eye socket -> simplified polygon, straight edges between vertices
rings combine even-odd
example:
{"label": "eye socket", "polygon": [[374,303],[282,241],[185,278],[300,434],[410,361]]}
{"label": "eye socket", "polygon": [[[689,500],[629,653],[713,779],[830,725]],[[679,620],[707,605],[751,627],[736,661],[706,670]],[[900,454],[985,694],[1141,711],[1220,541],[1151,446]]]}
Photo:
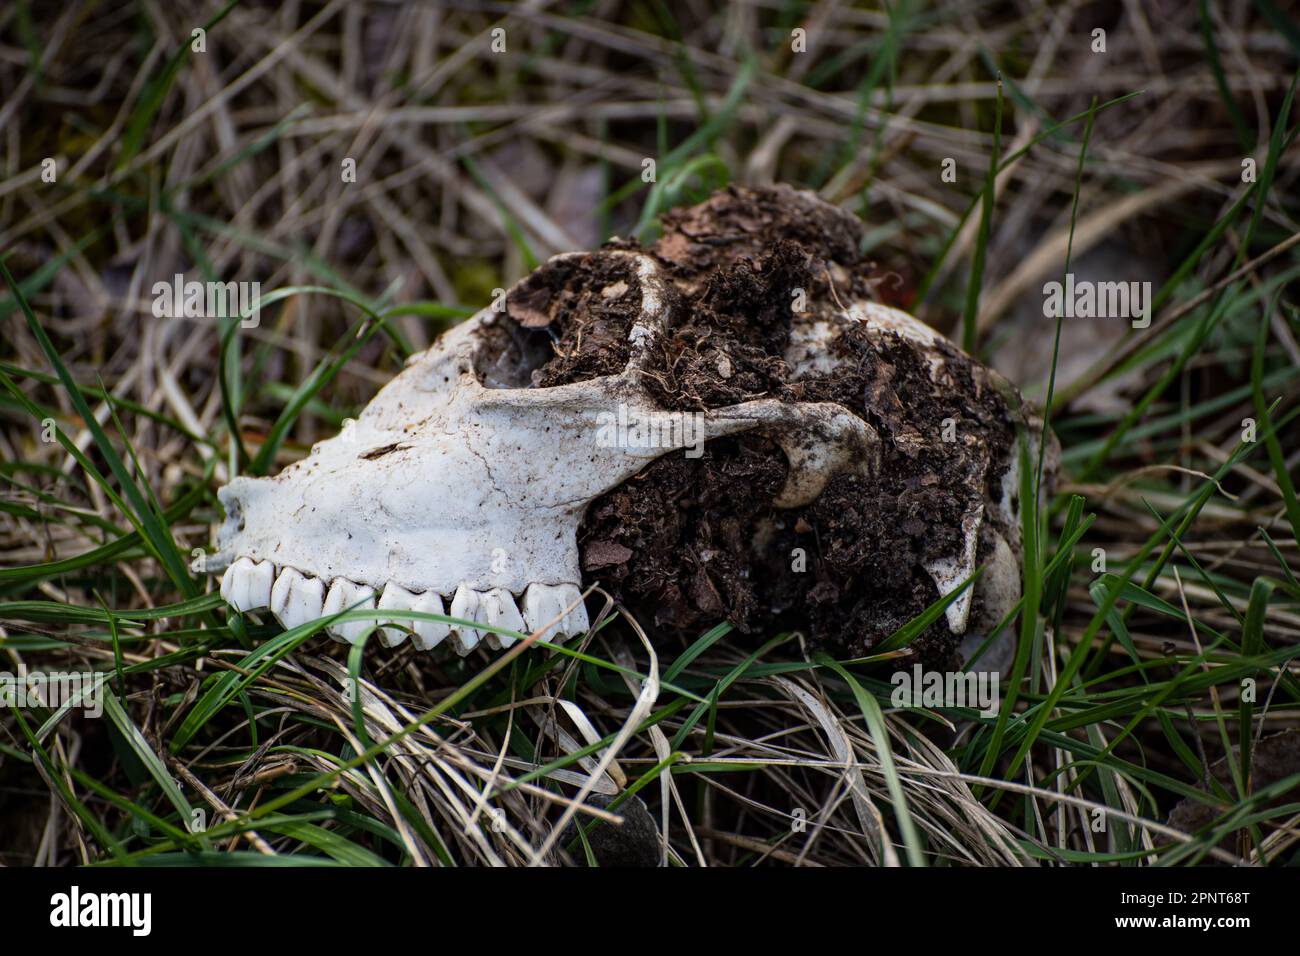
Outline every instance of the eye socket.
{"label": "eye socket", "polygon": [[501,389],[529,388],[533,386],[533,374],[544,367],[554,356],[552,334],[545,329],[529,329],[504,314],[497,314],[490,324],[484,324],[480,333],[482,341],[475,355],[474,368],[480,384],[488,388]]}
{"label": "eye socket", "polygon": [[509,290],[505,297],[504,310],[493,314],[480,328],[480,344],[475,355],[474,369],[481,384],[490,388],[547,388],[619,373],[627,366],[631,354],[627,334],[642,310],[641,282],[627,256],[599,253],[558,257],[540,267]]}

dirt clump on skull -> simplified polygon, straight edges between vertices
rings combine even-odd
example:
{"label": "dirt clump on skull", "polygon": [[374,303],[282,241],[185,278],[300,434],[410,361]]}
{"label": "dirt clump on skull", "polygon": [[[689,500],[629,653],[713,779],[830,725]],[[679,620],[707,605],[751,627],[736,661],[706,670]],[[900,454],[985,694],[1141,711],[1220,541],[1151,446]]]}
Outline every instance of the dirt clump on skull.
{"label": "dirt clump on skull", "polygon": [[[694,630],[726,619],[743,633],[775,633],[778,627],[798,628],[839,657],[861,656],[941,597],[942,568],[968,570],[955,556],[968,549],[977,563],[1018,550],[1016,424],[1025,420],[1017,395],[997,376],[916,322],[892,329],[891,310],[871,311],[879,276],[858,254],[864,229],[855,217],[807,193],[776,187],[724,190],[698,206],[665,215],[661,239],[644,249],[630,240],[613,240],[596,253],[552,259],[506,295],[504,319],[484,325],[475,362],[480,382],[501,388],[549,388],[615,374],[628,365],[645,291],[629,251],[651,257],[665,281],[657,291],[666,328],[649,340],[640,365],[640,384],[658,407],[675,413],[703,413],[765,398],[787,403],[835,403],[867,423],[879,435],[879,465],[870,472],[841,468],[809,504],[779,507],[789,458],[770,430],[758,429],[706,440],[699,457],[669,451],[590,503],[577,533],[584,583],[597,582],[662,628]],[[934,667],[952,665],[963,634],[986,630],[1006,608],[1009,571],[1002,567],[999,597],[976,599],[957,627],[941,614],[911,646]]]}

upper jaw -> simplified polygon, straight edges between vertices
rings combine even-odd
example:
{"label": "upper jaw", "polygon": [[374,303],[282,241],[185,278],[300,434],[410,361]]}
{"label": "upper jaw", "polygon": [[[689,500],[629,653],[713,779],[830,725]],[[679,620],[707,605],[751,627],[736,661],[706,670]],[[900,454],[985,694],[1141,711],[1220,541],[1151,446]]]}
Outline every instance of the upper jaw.
{"label": "upper jaw", "polygon": [[343,474],[329,492],[268,479],[237,479],[219,493],[228,515],[217,536],[218,553],[208,562],[209,571],[222,571],[241,557],[287,567],[326,581],[339,577],[379,589],[391,582],[413,591],[434,590],[447,595],[463,584],[478,589],[502,588],[520,594],[530,583],[577,583],[580,579],[576,539],[578,516],[566,508],[543,508],[522,513],[494,495],[459,489],[454,497],[440,498],[420,489],[405,491],[391,473]]}
{"label": "upper jaw", "polygon": [[[357,426],[355,432],[319,443],[310,455],[273,478],[238,477],[218,492],[227,516],[217,533],[218,553],[207,562],[209,571],[223,571],[221,595],[240,612],[269,609],[286,629],[354,608],[439,613],[520,634],[543,630],[541,640],[557,641],[587,630],[587,617],[580,598],[576,532],[578,517],[571,506],[538,504],[521,510],[517,495],[497,488],[484,455],[477,453],[463,432],[404,435]],[[483,641],[494,647],[507,646],[517,639],[473,626],[400,618],[381,626],[378,637],[391,646],[413,634],[417,645],[427,650],[447,640],[462,655]],[[331,621],[325,630],[353,643],[373,626],[372,621]]]}
{"label": "upper jaw", "polygon": [[328,581],[340,577],[379,589],[391,581],[411,591],[435,590],[448,596],[463,584],[479,589],[503,588],[519,594],[531,583],[575,583],[580,580],[576,545],[577,503],[542,499],[536,487],[516,487],[493,462],[502,459],[493,423],[475,423],[453,415],[454,426],[426,420],[409,432],[373,426],[364,413],[361,419],[273,478],[237,477],[218,492],[227,517],[217,534],[217,554],[209,563],[210,570],[222,570],[240,557],[270,561]]}

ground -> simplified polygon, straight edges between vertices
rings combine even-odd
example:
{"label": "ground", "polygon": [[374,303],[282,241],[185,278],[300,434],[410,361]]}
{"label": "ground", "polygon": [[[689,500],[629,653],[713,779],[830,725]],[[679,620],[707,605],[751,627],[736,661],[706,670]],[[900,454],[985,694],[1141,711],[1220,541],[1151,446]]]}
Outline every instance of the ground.
{"label": "ground", "polygon": [[[1300,33],[1284,3],[795,3],[550,5],[71,2],[0,7],[0,257],[0,561],[0,671],[104,673],[103,716],[31,702],[0,711],[0,861],[7,865],[195,861],[257,865],[288,854],[350,865],[592,863],[572,818],[595,821],[587,795],[646,803],[668,865],[1167,865],[1296,862],[1295,767],[1284,760],[1297,720],[1300,332],[1295,85]],[[851,638],[895,627],[887,614],[856,623],[833,590],[799,592],[808,620],[770,621],[735,578],[649,560],[675,546],[738,553],[736,526],[707,526],[693,516],[726,505],[742,519],[778,479],[770,447],[740,438],[678,474],[647,472],[643,488],[602,500],[585,527],[588,568],[606,586],[679,589],[669,622],[591,594],[595,633],[566,652],[468,656],[349,648],[226,609],[202,564],[221,516],[215,490],[235,474],[274,474],[342,427],[410,356],[555,254],[635,241],[682,269],[683,294],[729,325],[730,380],[688,324],[663,395],[688,408],[786,384],[772,362],[785,314],[764,292],[806,266],[788,247],[698,246],[690,207],[727,185],[810,188],[850,218],[789,222],[793,245],[827,247],[831,263],[861,262],[862,294],[906,309],[1012,379],[1045,413],[1063,448],[1059,480],[1024,525],[1023,603],[1008,627],[1017,650],[993,713],[895,702],[888,676],[924,645],[909,621],[891,632],[889,658],[859,663]],[[804,517],[834,574],[900,575],[899,566],[872,567],[867,540],[928,548],[902,495],[861,508],[870,491],[836,487]],[[1149,282],[1148,324],[1044,316],[1043,286],[1070,273],[1093,282]],[[153,289],[176,276],[261,283],[261,313],[167,316]],[[683,522],[649,524],[661,547],[625,540],[626,515],[691,482]],[[561,343],[577,363],[616,361],[598,337]],[[877,409],[912,398],[866,363]],[[711,501],[729,468],[756,500]],[[506,304],[540,317],[553,299],[539,292]],[[797,521],[777,530],[781,547],[810,535]]]}

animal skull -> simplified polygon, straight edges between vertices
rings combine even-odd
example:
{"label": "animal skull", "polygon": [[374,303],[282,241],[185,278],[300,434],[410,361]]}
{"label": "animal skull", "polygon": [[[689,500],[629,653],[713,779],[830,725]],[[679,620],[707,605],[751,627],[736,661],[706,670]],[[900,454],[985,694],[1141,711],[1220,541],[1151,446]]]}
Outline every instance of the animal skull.
{"label": "animal skull", "polygon": [[[236,478],[218,492],[226,513],[210,568],[224,571],[220,593],[239,612],[268,608],[286,629],[352,607],[425,611],[524,633],[546,628],[541,640],[558,641],[587,630],[578,530],[593,502],[635,478],[661,457],[741,433],[762,434],[782,450],[787,471],[771,508],[787,510],[810,507],[834,479],[876,480],[885,454],[942,447],[939,437],[892,426],[884,437],[870,417],[838,401],[800,400],[769,394],[727,404],[664,402],[665,356],[675,351],[678,324],[717,285],[685,264],[692,247],[671,227],[653,250],[617,241],[596,252],[558,255],[513,287],[498,308],[489,307],[443,335],[376,395],[354,423],[272,478]],[[983,578],[946,609],[950,634],[979,637],[1016,602],[1019,590],[1018,458],[1007,449],[971,449],[981,436],[963,438],[972,492],[963,499],[955,547],[923,564],[938,594],[948,594],[984,562]],[[858,297],[844,307],[834,288],[854,289],[854,270],[806,244],[831,286],[805,312],[792,314],[782,359],[792,388],[823,381],[846,363],[834,340],[855,324],[873,341],[921,355],[932,380],[947,387],[961,380],[985,401],[1005,384],[904,312]],[[491,647],[509,646],[516,639],[467,625],[415,621],[383,624],[379,637],[392,647],[411,635],[422,650],[447,639],[463,655],[483,640]],[[539,370],[565,347],[555,329],[575,314],[608,318],[569,353],[589,352],[596,365],[549,382]],[[844,226],[847,215],[807,194],[781,189],[722,193],[711,202],[726,214],[729,198],[757,196]],[[651,442],[605,440],[614,420],[659,423]],[[335,622],[330,632],[353,643],[371,626],[366,622]],[[728,373],[731,359],[722,354],[716,367]],[[1010,401],[1005,418],[1021,416]]]}

